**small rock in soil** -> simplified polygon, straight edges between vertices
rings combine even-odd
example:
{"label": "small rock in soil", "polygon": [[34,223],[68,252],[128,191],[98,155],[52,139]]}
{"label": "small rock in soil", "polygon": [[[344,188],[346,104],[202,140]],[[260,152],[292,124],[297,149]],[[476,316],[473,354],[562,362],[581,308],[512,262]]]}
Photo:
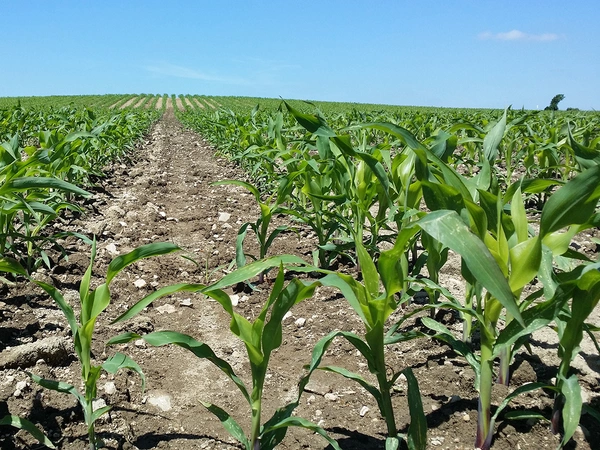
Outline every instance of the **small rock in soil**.
{"label": "small rock in soil", "polygon": [[166,314],[170,314],[176,312],[176,307],[170,304],[166,304],[156,308],[156,309],[159,313]]}
{"label": "small rock in soil", "polygon": [[61,366],[68,362],[72,349],[72,344],[67,338],[63,337],[54,336],[8,349],[0,353],[0,369],[19,368],[24,368],[33,367],[39,359],[43,359],[50,364],[56,366]]}
{"label": "small rock in soil", "polygon": [[148,397],[148,403],[149,403],[164,412],[170,411],[172,409],[171,402],[171,396],[164,394],[166,395],[152,395]]}
{"label": "small rock in soil", "polygon": [[107,382],[103,387],[104,392],[109,395],[111,395],[115,393],[116,391],[116,387],[114,382]]}

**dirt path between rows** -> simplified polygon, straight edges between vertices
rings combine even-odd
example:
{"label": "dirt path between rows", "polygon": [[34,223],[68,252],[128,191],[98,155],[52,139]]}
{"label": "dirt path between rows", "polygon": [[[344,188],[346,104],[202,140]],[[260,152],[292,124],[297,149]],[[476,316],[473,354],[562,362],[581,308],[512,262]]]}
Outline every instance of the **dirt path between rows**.
{"label": "dirt path between rows", "polygon": [[[253,197],[240,187],[210,185],[215,181],[245,176],[222,158],[196,133],[183,129],[174,114],[172,100],[167,98],[167,109],[135,154],[135,164],[115,166],[96,194],[88,214],[62,225],[66,229],[98,235],[98,255],[94,271],[94,286],[100,282],[112,257],[149,242],[170,241],[183,248],[180,253],[138,262],[120,274],[111,286],[112,303],[99,320],[93,353],[100,361],[118,350],[125,352],[141,365],[148,379],[146,392],[142,392],[139,376],[128,372],[102,376],[97,395],[114,408],[97,426],[109,449],[228,449],[240,448],[199,401],[213,402],[229,412],[248,432],[251,411],[234,385],[221,371],[183,349],[171,347],[153,348],[140,341],[107,349],[103,342],[124,331],[143,333],[169,329],[186,333],[212,346],[217,355],[227,360],[245,382],[251,381],[244,347],[228,332],[229,318],[217,303],[199,295],[185,294],[157,300],[134,319],[114,326],[108,324],[128,307],[157,288],[178,282],[208,283],[221,278],[234,258],[236,233],[243,222],[256,220],[258,210]],[[476,392],[473,387],[474,376],[469,366],[445,346],[428,340],[415,340],[389,347],[389,366],[397,370],[412,366],[422,391],[424,408],[428,418],[430,448],[473,449],[477,416]],[[85,449],[86,433],[79,408],[69,395],[45,390],[30,382],[22,368],[42,376],[78,384],[79,366],[67,345],[67,351],[22,360],[0,367],[0,417],[8,411],[35,421],[62,450]],[[314,297],[294,307],[292,315],[284,320],[283,344],[274,354],[265,389],[264,418],[296,396],[296,387],[316,341],[334,329],[363,333],[363,326],[345,300],[333,289],[318,288]],[[344,450],[384,449],[385,425],[374,401],[363,388],[332,374],[317,371],[302,399],[296,414],[319,424],[338,440]],[[40,342],[49,337],[64,339],[69,336],[68,325],[49,298],[29,284],[21,283],[14,287],[1,287],[0,360],[18,346]],[[502,450],[555,448],[558,442],[544,423],[533,421],[499,422],[493,448]],[[89,262],[89,247],[74,240],[66,242],[70,260],[61,262],[53,271],[42,270],[35,276],[56,285],[73,305],[77,300],[79,282]],[[517,355],[513,377],[514,384],[551,379],[552,347],[539,343],[549,354]],[[334,341],[324,362],[344,366],[371,380],[367,367],[354,348],[342,341]],[[309,233],[301,230],[280,235],[270,254],[292,253],[308,259],[314,244]],[[257,315],[269,291],[264,285],[261,292],[227,291],[237,300],[239,313],[251,319]],[[323,439],[305,430],[292,429],[280,447],[285,450],[328,448]],[[409,421],[405,379],[400,378],[394,387],[397,425],[405,432]],[[581,369],[588,400],[597,399],[600,368],[590,354],[590,364]],[[541,408],[548,417],[552,398],[536,391],[516,399],[515,408]],[[1,429],[0,448],[23,450],[33,441],[24,433]],[[593,449],[600,436],[588,419],[576,435],[578,449]],[[440,317],[451,329],[460,329],[455,315]],[[246,252],[258,254],[250,235]]]}

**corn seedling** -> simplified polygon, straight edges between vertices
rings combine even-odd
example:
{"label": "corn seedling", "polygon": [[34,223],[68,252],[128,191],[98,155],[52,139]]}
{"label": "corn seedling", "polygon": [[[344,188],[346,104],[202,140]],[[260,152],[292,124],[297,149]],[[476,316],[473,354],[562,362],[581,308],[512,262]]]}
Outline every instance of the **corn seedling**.
{"label": "corn seedling", "polygon": [[[177,290],[196,290],[216,300],[231,317],[230,330],[237,337],[242,340],[246,348],[252,376],[252,385],[251,389],[236,375],[232,367],[224,360],[218,357],[208,345],[190,336],[173,331],[160,331],[141,336],[134,333],[126,333],[110,340],[108,344],[119,344],[142,338],[150,345],[157,346],[172,344],[177,345],[190,351],[199,358],[207,359],[228,376],[237,387],[251,408],[251,417],[250,436],[246,435],[238,422],[227,412],[218,406],[207,402],[201,403],[219,419],[229,434],[242,444],[246,450],[272,450],[284,439],[288,427],[295,426],[306,428],[323,436],[335,449],[340,450],[336,442],[320,427],[304,419],[291,416],[297,406],[307,379],[301,387],[297,400],[277,410],[272,417],[263,423],[262,418],[262,406],[264,386],[271,355],[282,343],[282,322],[285,315],[294,305],[311,296],[320,282],[306,284],[297,279],[293,279],[284,287],[284,278],[283,263],[305,264],[300,258],[282,256],[259,261],[246,265],[227,275],[214,285],[206,287],[198,285],[181,285],[164,289]],[[229,296],[221,288],[245,281],[278,265],[279,271],[268,300],[253,323],[235,311]],[[151,302],[151,298],[140,301],[115,321],[121,321],[133,316]]]}
{"label": "corn seedling", "polygon": [[[276,199],[269,203],[262,201],[258,189],[254,186],[248,183],[237,180],[225,180],[213,183],[213,185],[234,185],[243,187],[253,194],[260,208],[260,215],[254,223],[249,222],[243,223],[238,232],[236,243],[236,264],[239,269],[246,265],[246,255],[243,248],[243,244],[249,227],[255,233],[259,246],[259,254],[257,259],[264,259],[275,238],[282,232],[287,230],[288,226],[279,226],[272,230],[269,229],[274,214],[279,214],[285,210],[280,205],[286,201],[289,194],[289,189],[285,183],[282,183],[281,188],[277,194]],[[262,284],[264,280],[264,273],[260,273],[258,283]]]}
{"label": "corn seedling", "polygon": [[[401,231],[394,248],[382,253],[377,267],[361,243],[356,241],[357,255],[365,282],[362,284],[349,275],[334,272],[330,276],[339,278],[338,284],[350,305],[362,320],[366,330],[363,338],[352,332],[334,331],[320,340],[314,349],[309,374],[317,368],[335,373],[357,382],[374,397],[387,427],[386,450],[393,450],[399,448],[400,436],[397,428],[391,396],[392,387],[402,373],[406,376],[409,387],[408,391],[410,411],[412,421],[405,439],[410,449],[422,450],[426,448],[427,425],[422,407],[418,384],[410,368],[395,372],[388,376],[389,367],[386,363],[385,345],[422,335],[405,336],[398,332],[394,337],[386,336],[385,326],[390,314],[399,306],[394,296],[402,290],[403,281],[398,256],[406,250],[406,246],[410,239],[418,230],[414,228]],[[360,375],[343,368],[334,366],[319,366],[327,348],[336,337],[343,337],[356,348],[367,362],[369,370],[377,379],[377,386],[372,385]],[[380,292],[380,283],[384,286],[384,293]]]}
{"label": "corn seedling", "polygon": [[131,264],[145,258],[166,254],[178,250],[175,245],[167,243],[149,244],[138,248],[129,253],[118,257],[112,260],[108,267],[105,282],[94,289],[90,290],[92,270],[96,254],[96,244],[93,242],[90,263],[81,281],[79,293],[81,311],[78,319],[72,308],[65,300],[61,293],[54,287],[40,281],[33,281],[38,285],[55,301],[67,320],[70,327],[76,353],[82,368],[81,377],[84,387],[83,394],[74,386],[64,382],[44,379],[32,373],[28,373],[31,379],[43,387],[57,391],[71,394],[75,397],[83,409],[85,423],[87,427],[90,450],[94,450],[102,446],[101,440],[95,435],[95,421],[111,409],[110,405],[94,410],[93,405],[97,391],[97,382],[103,369],[110,373],[115,373],[121,369],[130,369],[138,373],[142,378],[142,389],[144,389],[145,379],[140,367],[127,356],[121,353],[117,353],[99,365],[93,364],[91,350],[96,322],[100,314],[108,307],[111,297],[109,287],[112,280],[118,273]]}

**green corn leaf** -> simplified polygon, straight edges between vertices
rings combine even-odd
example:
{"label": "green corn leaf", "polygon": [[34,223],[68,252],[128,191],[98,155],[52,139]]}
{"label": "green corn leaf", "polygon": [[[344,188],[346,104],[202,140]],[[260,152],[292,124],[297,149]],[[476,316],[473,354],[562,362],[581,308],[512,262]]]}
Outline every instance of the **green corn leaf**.
{"label": "green corn leaf", "polygon": [[512,321],[499,333],[495,343],[493,357],[497,357],[505,350],[510,348],[521,338],[529,335],[535,331],[544,327],[554,320],[572,295],[573,287],[561,286],[555,293],[553,298],[529,308],[522,312],[522,316],[526,326],[522,327],[519,323]]}
{"label": "green corn leaf", "polygon": [[158,299],[179,292],[196,292],[205,288],[205,285],[199,284],[180,283],[180,284],[167,286],[153,292],[140,300],[131,307],[124,313],[112,321],[111,324],[112,324],[126,320],[136,315],[153,302]]}
{"label": "green corn leaf", "polygon": [[577,142],[574,138],[572,134],[571,126],[567,126],[568,131],[569,143],[576,157],[581,158],[587,160],[593,160],[596,164],[600,164],[600,153],[597,149],[593,148],[587,147]]}
{"label": "green corn leaf", "polygon": [[228,376],[236,385],[240,390],[250,405],[252,403],[247,390],[243,382],[235,373],[230,365],[224,360],[216,356],[213,350],[206,344],[196,340],[188,335],[183,334],[173,331],[158,331],[141,336],[135,333],[125,333],[109,340],[106,345],[112,345],[125,343],[142,338],[149,344],[153,346],[161,346],[171,344],[177,345],[190,351],[199,358],[206,359],[212,363]]}
{"label": "green corn leaf", "polygon": [[506,108],[502,117],[498,123],[488,132],[483,141],[483,150],[485,158],[492,164],[495,162],[498,156],[498,147],[504,135],[506,128],[507,116],[507,112],[508,108]]}
{"label": "green corn leaf", "polygon": [[513,222],[519,243],[525,241],[528,237],[528,222],[522,195],[520,187],[518,188],[512,198],[511,203],[511,219]]}
{"label": "green corn leaf", "polygon": [[238,233],[236,239],[236,265],[238,269],[246,265],[246,255],[244,254],[243,245],[244,240],[247,234],[248,227],[252,227],[252,223],[246,222],[239,228]]}
{"label": "green corn leaf", "polygon": [[512,291],[516,293],[532,280],[538,274],[542,259],[542,245],[538,236],[534,236],[518,244],[510,249],[510,261],[511,267],[509,279],[509,284]]}
{"label": "green corn leaf", "polygon": [[206,293],[242,282],[250,279],[258,274],[274,267],[279,267],[282,263],[285,267],[289,265],[302,265],[306,266],[306,262],[302,259],[293,255],[281,255],[279,256],[271,257],[248,264],[226,275],[216,283],[205,288],[202,292]]}
{"label": "green corn leaf", "polygon": [[116,353],[102,364],[103,369],[110,373],[115,374],[121,369],[129,369],[139,374],[142,381],[142,391],[145,391],[146,381],[145,376],[140,366],[128,356],[122,353]]}
{"label": "green corn leaf", "polygon": [[368,382],[360,375],[350,371],[344,368],[335,366],[322,366],[318,368],[321,370],[336,373],[350,380],[355,381],[368,392],[372,395],[377,402],[382,411],[381,400],[381,394],[378,389],[378,388]]}
{"label": "green corn leaf", "polygon": [[411,368],[408,368],[401,372],[406,376],[408,387],[408,402],[411,420],[407,435],[407,442],[410,450],[425,450],[427,447],[427,422],[423,408],[421,396],[417,380]]}
{"label": "green corn leaf", "polygon": [[598,165],[581,173],[559,189],[552,195],[545,205],[543,209],[540,221],[540,231],[539,233],[542,238],[548,234],[561,229],[569,225],[586,223],[590,218],[594,214],[600,193],[600,165]]}
{"label": "green corn leaf", "polygon": [[[277,297],[277,301],[273,302],[273,307],[269,319],[265,325],[262,337],[263,351],[265,355],[269,355],[273,349],[277,348],[281,345],[282,339],[282,322],[285,315],[293,306],[306,299],[312,297],[318,284],[317,282],[306,285],[295,278],[288,285]],[[283,283],[283,269],[280,269],[281,279]]]}
{"label": "green corn leaf", "polygon": [[329,127],[321,117],[300,112],[284,101],[285,106],[301,126],[310,132],[317,136],[331,137],[335,137],[336,133]]}
{"label": "green corn leaf", "polygon": [[51,441],[47,438],[45,434],[38,429],[33,423],[25,419],[19,417],[15,415],[7,415],[0,419],[0,426],[6,425],[25,430],[33,436],[40,444],[44,445],[49,448],[54,449],[56,448]]}
{"label": "green corn leaf", "polygon": [[[342,450],[338,443],[334,439],[330,437],[324,429],[313,423],[305,419],[298,417],[289,417],[284,419],[277,424],[263,431],[264,434],[271,432],[280,428],[286,428],[292,426],[304,428],[314,432],[322,436],[330,445],[330,446],[336,450]],[[265,450],[270,450],[272,449],[265,448]]]}
{"label": "green corn leaf", "polygon": [[[90,303],[90,299],[92,304],[85,309],[89,309],[89,314],[88,319],[95,319],[107,308],[110,303],[110,293],[107,284],[101,284],[94,290],[93,295],[88,297],[88,303]],[[82,313],[82,322],[84,321],[83,316],[83,310]]]}
{"label": "green corn leaf", "polygon": [[513,198],[514,194],[519,187],[523,193],[537,194],[548,191],[551,188],[555,186],[561,186],[565,183],[559,180],[539,178],[533,179],[522,179],[510,185],[506,191],[504,197],[505,201],[508,201]]}
{"label": "green corn leaf", "polygon": [[331,273],[319,280],[323,286],[334,287],[340,290],[346,300],[358,315],[364,323],[368,322],[367,318],[359,300],[353,287],[358,284],[352,277],[339,273]]}
{"label": "green corn leaf", "polygon": [[510,402],[517,396],[527,392],[548,387],[547,383],[536,382],[528,383],[519,387],[506,396],[500,404],[492,417],[491,422],[492,426],[501,413]]}
{"label": "green corn leaf", "polygon": [[23,191],[33,189],[53,189],[68,192],[86,197],[92,196],[90,193],[72,184],[57,178],[37,177],[20,177],[18,178],[14,178],[0,186],[0,194],[6,192]]}
{"label": "green corn leaf", "polygon": [[530,410],[524,410],[522,411],[510,411],[505,413],[502,417],[508,420],[527,420],[531,419],[543,421],[548,421],[548,419],[542,414],[536,411]]}
{"label": "green corn leaf", "polygon": [[356,242],[356,250],[362,273],[367,293],[371,299],[376,299],[379,295],[379,275],[376,267],[369,254],[360,242]]}
{"label": "green corn leaf", "polygon": [[573,238],[579,231],[579,227],[575,226],[571,226],[568,230],[564,232],[556,231],[545,235],[543,240],[543,244],[551,250],[554,256],[564,255],[568,250]]}
{"label": "green corn leaf", "polygon": [[371,154],[355,150],[352,146],[351,142],[348,136],[336,137],[331,138],[331,139],[343,153],[356,158],[365,162],[375,175],[386,193],[389,191],[389,178],[381,162],[371,155]]}
{"label": "green corn leaf", "polygon": [[217,417],[230,435],[244,446],[248,450],[252,450],[250,442],[246,436],[243,430],[239,424],[225,411],[219,407],[213,404],[201,401],[201,404]]}
{"label": "green corn leaf", "polygon": [[425,150],[425,148],[414,136],[411,132],[404,128],[391,123],[377,122],[372,122],[368,123],[363,123],[350,126],[345,129],[347,130],[362,129],[364,128],[381,130],[398,138],[412,149],[420,149]]}
{"label": "green corn leaf", "polygon": [[80,286],[79,292],[80,296],[80,302],[82,306],[87,303],[87,298],[89,295],[89,290],[94,261],[95,261],[97,246],[95,237],[94,237],[91,250],[90,262],[86,271],[81,281]]}
{"label": "green corn leaf", "polygon": [[126,254],[117,257],[111,261],[107,270],[106,284],[110,285],[111,280],[122,270],[129,265],[142,259],[146,258],[171,253],[180,250],[180,248],[174,244],[166,242],[160,243],[153,243],[141,246]]}
{"label": "green corn leaf", "polygon": [[7,273],[11,273],[26,276],[28,275],[26,270],[22,267],[18,261],[14,259],[6,257],[2,257],[0,260],[0,273],[4,272]]}
{"label": "green corn leaf", "polygon": [[445,246],[460,254],[472,274],[506,309],[516,320],[524,326],[521,314],[512,293],[511,289],[493,256],[483,242],[469,230],[460,217],[455,211],[448,211],[443,210],[430,213],[415,223],[417,225]]}
{"label": "green corn leaf", "polygon": [[401,259],[408,247],[411,240],[418,232],[417,227],[401,229],[396,238],[396,241],[393,248],[382,252],[381,253],[377,263],[378,270],[387,297],[392,296],[403,289],[403,271],[401,263]]}
{"label": "green corn leaf", "polygon": [[29,372],[25,373],[36,383],[45,388],[64,393],[68,393],[74,396],[85,409],[86,399],[78,391],[73,385],[63,382],[41,378],[39,376]]}
{"label": "green corn leaf", "polygon": [[90,418],[89,422],[92,423],[96,422],[99,418],[108,412],[112,409],[112,406],[108,405],[94,410]]}
{"label": "green corn leaf", "polygon": [[579,424],[580,420],[583,402],[582,403],[581,389],[577,375],[572,375],[561,383],[561,393],[564,397],[565,401],[562,412],[563,430],[564,434],[561,443],[561,447],[567,444],[567,443],[574,434]]}

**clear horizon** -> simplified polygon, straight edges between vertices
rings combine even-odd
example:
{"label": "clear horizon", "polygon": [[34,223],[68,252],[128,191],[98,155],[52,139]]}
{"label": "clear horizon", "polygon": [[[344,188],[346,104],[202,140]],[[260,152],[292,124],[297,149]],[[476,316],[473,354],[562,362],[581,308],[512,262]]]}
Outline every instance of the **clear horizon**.
{"label": "clear horizon", "polygon": [[75,2],[71,0],[51,3],[38,0],[2,6],[4,39],[0,47],[6,65],[0,75],[0,93],[2,97],[160,93],[261,97],[433,107],[543,109],[557,93],[566,95],[559,108],[600,109],[600,64],[596,55],[600,54],[599,7],[590,0],[575,0],[567,6],[554,0],[518,2],[512,0],[499,4],[461,0],[441,4],[430,0],[415,3],[403,1],[379,1],[376,7],[353,1],[305,2],[301,5],[264,1],[230,2],[180,1],[173,4],[152,0]]}

